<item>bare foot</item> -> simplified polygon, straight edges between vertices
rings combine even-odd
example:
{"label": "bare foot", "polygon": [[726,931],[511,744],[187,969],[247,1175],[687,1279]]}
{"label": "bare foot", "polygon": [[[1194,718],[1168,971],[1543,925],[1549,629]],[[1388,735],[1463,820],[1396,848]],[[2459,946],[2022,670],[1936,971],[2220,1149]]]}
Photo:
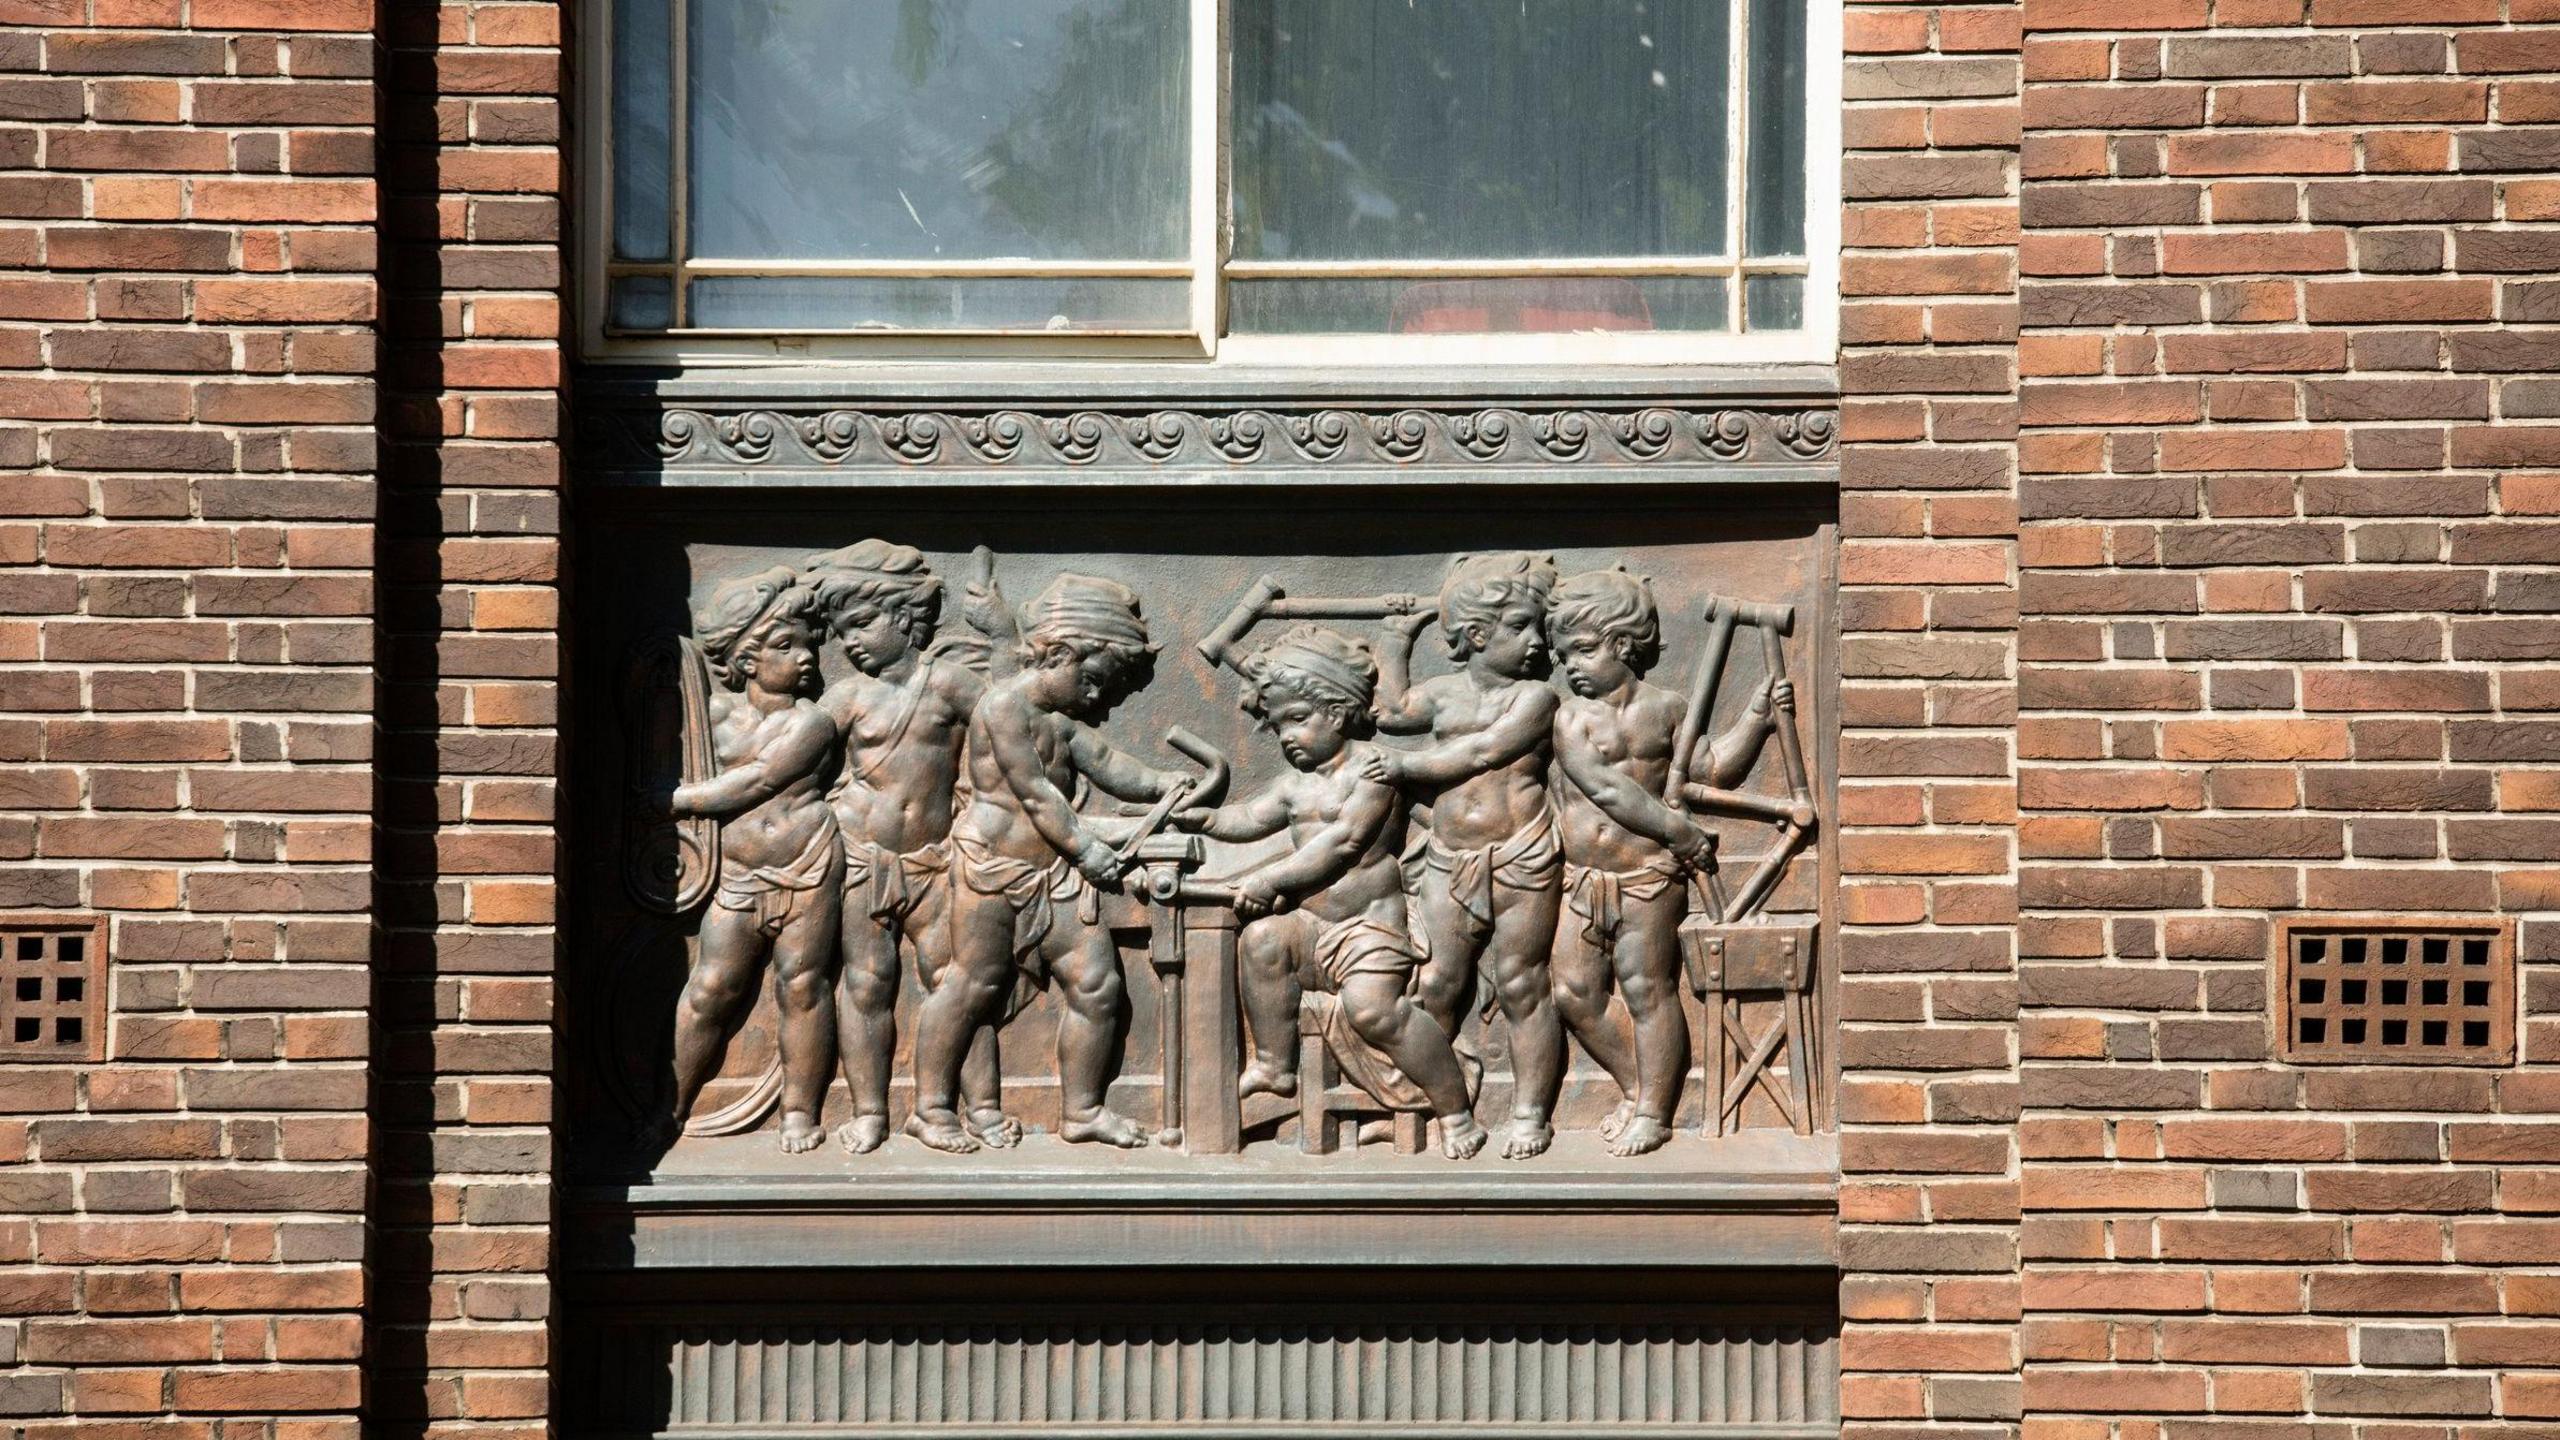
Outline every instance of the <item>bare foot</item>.
{"label": "bare foot", "polygon": [[1637,1114],[1634,1100],[1630,1098],[1622,1101],[1597,1127],[1597,1132],[1604,1141],[1616,1141]]}
{"label": "bare foot", "polygon": [[1672,1136],[1671,1129],[1660,1120],[1650,1116],[1639,1115],[1632,1118],[1616,1138],[1610,1149],[1613,1155],[1623,1157],[1645,1154],[1662,1147]]}
{"label": "bare foot", "polygon": [[963,1123],[967,1131],[991,1148],[1006,1149],[1017,1145],[1024,1136],[1024,1126],[999,1109],[977,1109],[970,1112]]}
{"label": "bare foot", "polygon": [[1067,1119],[1062,1122],[1059,1133],[1062,1140],[1072,1143],[1097,1142],[1125,1149],[1141,1148],[1147,1144],[1147,1137],[1138,1123],[1107,1109],[1102,1109],[1085,1119]]}
{"label": "bare foot", "polygon": [[884,1143],[887,1132],[887,1119],[885,1115],[864,1114],[856,1116],[836,1131],[839,1146],[849,1155],[866,1154],[876,1150]]}
{"label": "bare foot", "polygon": [[1515,1117],[1509,1129],[1502,1152],[1503,1158],[1510,1159],[1532,1158],[1545,1152],[1553,1141],[1553,1130],[1549,1125],[1527,1117]]}
{"label": "bare foot", "polygon": [[1295,1097],[1299,1090],[1299,1079],[1294,1070],[1285,1070],[1257,1059],[1249,1064],[1240,1077],[1238,1091],[1240,1099],[1259,1093],[1266,1093],[1283,1097]]}
{"label": "bare foot", "polygon": [[787,1154],[805,1153],[816,1148],[823,1140],[825,1132],[817,1117],[803,1112],[789,1112],[784,1115],[780,1137],[780,1148]]}
{"label": "bare foot", "polygon": [[928,1112],[919,1111],[909,1117],[904,1126],[904,1133],[930,1148],[950,1154],[964,1154],[973,1152],[980,1148],[950,1111]]}
{"label": "bare foot", "polygon": [[1441,1130],[1442,1148],[1445,1156],[1453,1160],[1471,1159],[1483,1149],[1489,1140],[1489,1133],[1468,1112],[1438,1117]]}

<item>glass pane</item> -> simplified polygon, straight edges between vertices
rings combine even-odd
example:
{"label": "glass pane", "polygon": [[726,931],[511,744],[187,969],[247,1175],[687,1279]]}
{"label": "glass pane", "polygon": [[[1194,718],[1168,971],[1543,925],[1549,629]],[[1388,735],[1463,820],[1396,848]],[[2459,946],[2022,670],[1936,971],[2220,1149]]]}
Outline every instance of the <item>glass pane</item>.
{"label": "glass pane", "polygon": [[610,285],[607,326],[619,330],[664,330],[672,325],[672,283],[662,276],[629,276],[615,279]]}
{"label": "glass pane", "polygon": [[1756,276],[1746,279],[1744,293],[1747,328],[1756,331],[1802,329],[1803,323],[1804,279],[1798,276]]}
{"label": "glass pane", "polygon": [[690,286],[690,327],[792,331],[867,330],[888,331],[1007,330],[1086,332],[1101,330],[1188,331],[1191,282],[1182,279],[1046,278],[819,279],[764,277],[715,277],[696,281]]}
{"label": "glass pane", "polygon": [[691,9],[690,242],[695,255],[725,258],[1180,258],[1187,248],[1187,3],[1175,0],[696,0]]}
{"label": "glass pane", "polygon": [[1724,330],[1728,319],[1726,281],[1716,277],[1583,278],[1525,277],[1501,279],[1427,280],[1385,279],[1267,279],[1235,282],[1230,288],[1230,328],[1237,333],[1544,333],[1665,330]]}
{"label": "glass pane", "polygon": [[1234,0],[1234,255],[1245,259],[1629,256],[1724,253],[1729,15],[1717,0]]}
{"label": "glass pane", "polygon": [[671,38],[668,0],[616,0],[613,16],[614,53],[612,78],[613,220],[615,254],[623,259],[657,261],[670,259],[670,186]]}
{"label": "glass pane", "polygon": [[1748,169],[1745,209],[1747,255],[1804,255],[1806,211],[1806,24],[1803,0],[1751,0],[1749,24],[1748,125]]}

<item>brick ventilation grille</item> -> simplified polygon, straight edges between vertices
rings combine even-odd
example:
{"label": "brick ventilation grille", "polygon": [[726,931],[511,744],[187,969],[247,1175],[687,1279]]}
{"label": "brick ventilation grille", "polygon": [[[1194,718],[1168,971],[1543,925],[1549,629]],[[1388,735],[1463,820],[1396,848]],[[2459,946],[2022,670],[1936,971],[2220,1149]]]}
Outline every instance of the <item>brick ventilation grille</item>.
{"label": "brick ventilation grille", "polygon": [[10,1062],[54,1060],[87,1061],[98,1057],[104,1016],[97,936],[91,927],[50,930],[22,930],[0,933],[0,1058]]}
{"label": "brick ventilation grille", "polygon": [[2414,924],[2406,928],[2291,929],[2285,938],[2285,1048],[2289,1059],[2382,1064],[2505,1063],[2513,1053],[2513,953],[2497,926]]}

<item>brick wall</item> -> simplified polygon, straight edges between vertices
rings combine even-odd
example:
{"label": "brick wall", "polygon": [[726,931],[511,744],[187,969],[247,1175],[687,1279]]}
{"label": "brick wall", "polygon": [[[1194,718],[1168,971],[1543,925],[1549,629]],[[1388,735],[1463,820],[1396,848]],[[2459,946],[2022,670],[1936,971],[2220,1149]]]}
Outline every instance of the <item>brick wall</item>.
{"label": "brick wall", "polygon": [[111,913],[113,1025],[107,1064],[0,1066],[0,1426],[65,1415],[123,1434],[137,1417],[174,1417],[165,1436],[245,1433],[353,1439],[360,1396],[373,826],[375,347],[374,46],[366,0],[0,0],[0,468],[0,909]]}
{"label": "brick wall", "polygon": [[[1841,585],[1845,1400],[1855,1436],[2186,1440],[2207,1430],[2409,1436],[2483,1418],[2560,1419],[2560,967],[2541,910],[2560,881],[2560,699],[2551,613],[2560,594],[2560,180],[2560,4],[2552,0],[2050,0],[1946,6],[1850,3]],[[561,501],[561,6],[316,0],[0,0],[0,901],[0,911],[110,913],[115,1020],[108,1065],[0,1065],[0,1433],[321,1440],[366,1433],[501,1436],[548,1429],[551,998]],[[2275,914],[2390,909],[2523,915],[2525,1064],[2509,1072],[2283,1068],[2269,1061],[2265,957]]]}
{"label": "brick wall", "polygon": [[384,157],[388,315],[383,583],[385,696],[381,1095],[373,1434],[543,1435],[549,1404],[551,1038],[559,653],[561,352],[562,5],[545,2],[398,5],[389,13]]}
{"label": "brick wall", "polygon": [[2016,1424],[2015,920],[2013,719],[2019,21],[2017,5],[1849,4],[1847,14],[1841,541],[1841,1062],[1843,1405],[1851,1437],[2006,1435]]}
{"label": "brick wall", "polygon": [[[2019,695],[2026,1405],[2038,1437],[2397,1427],[2560,1416],[2560,1241],[2551,1224],[2560,1138],[2553,972],[2528,963],[2525,1067],[2499,1071],[2289,1068],[2269,1064],[2269,917],[2289,911],[2534,912],[2553,895],[2560,736],[2552,674],[2560,467],[2553,370],[2560,143],[2560,5],[2534,0],[2028,0]],[[2527,918],[2524,954],[2540,961],[2560,935]]]}

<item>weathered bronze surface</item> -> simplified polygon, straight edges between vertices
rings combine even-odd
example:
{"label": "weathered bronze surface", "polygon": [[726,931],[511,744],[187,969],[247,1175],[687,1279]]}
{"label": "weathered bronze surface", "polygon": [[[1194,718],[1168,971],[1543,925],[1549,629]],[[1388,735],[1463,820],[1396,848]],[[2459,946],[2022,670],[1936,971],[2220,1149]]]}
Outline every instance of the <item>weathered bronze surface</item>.
{"label": "weathered bronze surface", "polygon": [[586,856],[585,932],[596,939],[580,1132],[591,1173],[676,1175],[761,1135],[771,1172],[947,1169],[990,1176],[1156,1145],[1198,1164],[1269,1151],[1321,1168],[1342,1148],[1412,1167],[1483,1158],[1578,1172],[1753,1126],[1822,1130],[1821,984],[1825,527],[1796,501],[1689,503],[1656,491],[1560,487],[1498,507],[1425,490],[1363,498],[1130,491],[1044,506],[1036,492],[900,497],[895,503],[633,508],[598,553],[588,655],[616,713],[587,771],[615,853]]}

